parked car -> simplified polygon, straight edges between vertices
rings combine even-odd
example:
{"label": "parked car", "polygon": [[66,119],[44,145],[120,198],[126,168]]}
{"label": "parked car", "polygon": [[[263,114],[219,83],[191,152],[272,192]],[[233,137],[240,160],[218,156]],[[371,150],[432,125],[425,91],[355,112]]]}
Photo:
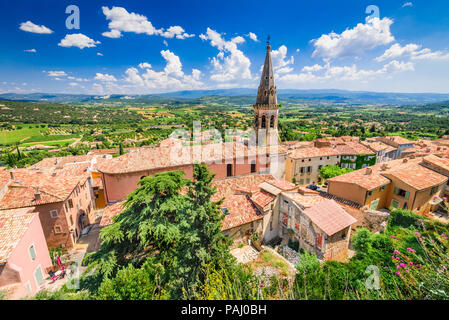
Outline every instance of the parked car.
{"label": "parked car", "polygon": [[321,189],[316,185],[312,185],[314,184],[307,186],[308,189],[316,191],[318,191]]}

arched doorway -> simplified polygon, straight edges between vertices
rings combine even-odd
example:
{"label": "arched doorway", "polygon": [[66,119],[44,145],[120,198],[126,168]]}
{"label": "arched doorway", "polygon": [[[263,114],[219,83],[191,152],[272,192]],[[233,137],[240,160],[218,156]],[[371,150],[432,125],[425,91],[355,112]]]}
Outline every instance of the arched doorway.
{"label": "arched doorway", "polygon": [[273,114],[270,119],[270,128],[274,128],[275,118],[275,117]]}

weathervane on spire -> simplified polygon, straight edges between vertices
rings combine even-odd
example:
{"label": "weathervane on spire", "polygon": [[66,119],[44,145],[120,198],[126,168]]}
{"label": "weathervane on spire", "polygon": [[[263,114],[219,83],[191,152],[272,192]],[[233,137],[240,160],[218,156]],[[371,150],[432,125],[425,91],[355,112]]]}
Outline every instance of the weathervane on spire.
{"label": "weathervane on spire", "polygon": [[267,40],[267,45],[271,44],[270,43],[270,38],[271,40],[270,35],[268,35]]}

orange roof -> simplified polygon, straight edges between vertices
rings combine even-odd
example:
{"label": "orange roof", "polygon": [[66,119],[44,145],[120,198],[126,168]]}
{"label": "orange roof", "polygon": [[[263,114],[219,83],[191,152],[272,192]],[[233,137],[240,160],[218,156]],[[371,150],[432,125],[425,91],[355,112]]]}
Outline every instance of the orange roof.
{"label": "orange roof", "polygon": [[[367,190],[372,190],[380,187],[389,184],[391,177],[395,177],[398,179],[419,190],[443,183],[446,178],[443,176],[429,169],[425,168],[419,164],[420,159],[414,159],[404,162],[404,159],[398,159],[384,163],[380,163],[368,168],[357,170],[343,175],[328,179],[328,182],[341,182],[355,184]],[[371,173],[368,174],[367,170],[371,169]]]}
{"label": "orange roof", "polygon": [[340,154],[338,151],[331,148],[322,148],[312,147],[308,147],[306,148],[300,148],[292,150],[289,152],[289,156],[294,159],[312,158],[315,157],[331,156],[335,156]]}
{"label": "orange roof", "polygon": [[412,144],[415,142],[413,141],[411,141],[405,138],[398,136],[388,136],[383,138],[385,142],[389,142],[393,144],[393,145],[397,145]]}
{"label": "orange roof", "polygon": [[276,196],[273,195],[267,192],[262,190],[257,192],[251,196],[251,201],[260,207],[263,208],[265,207],[274,200],[276,199]]}
{"label": "orange roof", "polygon": [[224,218],[223,223],[222,230],[228,230],[263,218],[263,216],[256,207],[251,201],[247,195],[231,195],[226,197],[222,205],[222,208],[226,208],[228,213]]}
{"label": "orange roof", "polygon": [[92,155],[76,155],[78,156],[74,156],[56,157],[46,158],[31,166],[29,167],[33,169],[52,168],[58,166],[64,166],[67,164],[71,163],[90,162],[96,156]]}
{"label": "orange roof", "polygon": [[335,148],[340,154],[345,155],[367,155],[374,154],[374,152],[370,149],[362,144],[358,142],[346,142],[343,144],[336,144]]}
{"label": "orange roof", "polygon": [[412,159],[414,160],[409,160],[401,165],[398,166],[384,172],[383,175],[390,178],[393,177],[405,183],[418,190],[426,189],[434,186],[439,185],[447,181],[447,177],[444,176],[419,164],[421,161],[421,159]]}
{"label": "orange roof", "polygon": [[[71,168],[67,171],[61,170],[61,172],[55,176],[51,175],[51,171],[24,169],[18,169],[14,170],[14,181],[11,181],[5,194],[0,200],[0,209],[9,209],[33,206],[64,201],[68,198],[78,184],[86,180],[86,176],[81,174],[79,166],[78,168]],[[38,189],[41,195],[41,200],[35,200],[35,195]],[[75,170],[78,175],[73,176],[69,170]]]}
{"label": "orange roof", "polygon": [[[211,163],[213,162],[220,163],[225,160],[230,159],[249,157],[255,157],[258,155],[264,155],[270,150],[266,147],[255,148],[257,147],[248,147],[242,143],[238,142],[226,142],[222,144],[213,144],[190,146],[178,146],[174,147],[170,146],[146,148],[140,148],[137,150],[107,161],[98,164],[97,169],[101,172],[111,174],[115,174],[144,171],[153,169],[174,167],[193,164],[197,160],[203,163]],[[282,148],[278,148],[279,153]]]}
{"label": "orange roof", "polygon": [[123,205],[125,201],[122,201],[115,203],[108,206],[104,209],[102,217],[99,225],[100,227],[104,227],[112,224],[113,222],[113,217],[117,216],[119,214],[124,210]]}
{"label": "orange roof", "polygon": [[34,208],[24,208],[17,210],[10,210],[0,211],[0,265],[6,263],[8,259],[23,236],[34,218],[35,217]]}
{"label": "orange roof", "polygon": [[449,158],[442,158],[434,155],[430,155],[425,157],[424,157],[423,161],[434,165],[440,168],[449,172]]}
{"label": "orange roof", "polygon": [[287,197],[288,197],[295,201],[297,203],[306,208],[312,207],[319,203],[324,201],[328,199],[316,194],[302,194],[298,192],[299,193],[288,193],[283,195]]}
{"label": "orange roof", "polygon": [[212,198],[214,202],[222,198],[236,193],[237,192],[251,193],[259,191],[261,189],[257,186],[263,182],[270,180],[273,180],[273,176],[269,174],[253,174],[245,176],[227,178],[213,181],[212,184],[216,189],[216,194]]}
{"label": "orange roof", "polygon": [[295,190],[299,187],[298,186],[292,183],[285,180],[276,180],[275,179],[266,181],[268,183],[283,191],[288,191]]}
{"label": "orange roof", "polygon": [[326,200],[319,203],[313,206],[304,210],[304,214],[310,218],[312,222],[316,225],[322,230],[329,236],[331,236],[336,233],[354,224],[357,220],[349,214],[340,206],[333,200],[326,199]]}
{"label": "orange roof", "polygon": [[364,145],[370,149],[375,152],[378,152],[383,150],[387,150],[387,148],[392,148],[386,144],[379,141],[372,142],[362,141],[364,142],[359,142]]}

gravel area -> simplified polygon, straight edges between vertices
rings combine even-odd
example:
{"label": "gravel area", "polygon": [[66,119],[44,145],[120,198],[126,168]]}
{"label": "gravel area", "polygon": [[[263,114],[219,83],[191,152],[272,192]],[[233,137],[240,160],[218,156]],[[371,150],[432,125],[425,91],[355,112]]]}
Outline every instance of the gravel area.
{"label": "gravel area", "polygon": [[257,258],[259,253],[252,247],[247,245],[240,248],[236,248],[230,251],[232,255],[236,257],[237,261],[240,263],[246,263],[256,259]]}

